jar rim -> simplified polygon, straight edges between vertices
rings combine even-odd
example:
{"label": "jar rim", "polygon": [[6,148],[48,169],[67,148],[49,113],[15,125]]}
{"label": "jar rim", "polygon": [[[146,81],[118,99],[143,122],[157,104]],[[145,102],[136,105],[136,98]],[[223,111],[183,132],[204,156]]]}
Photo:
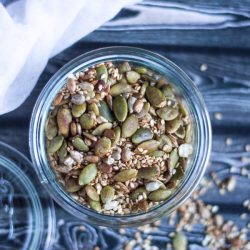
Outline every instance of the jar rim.
{"label": "jar rim", "polygon": [[[119,227],[153,222],[164,214],[169,214],[185,201],[191,194],[198,184],[205,171],[205,167],[208,162],[211,149],[212,134],[209,116],[203,99],[199,91],[192,81],[180,68],[167,58],[153,52],[139,48],[119,46],[109,47],[94,50],[81,55],[70,61],[55,73],[45,86],[39,96],[33,110],[30,124],[29,139],[31,157],[37,173],[41,181],[54,199],[60,204],[69,208],[71,213],[93,224],[106,226]],[[82,205],[76,201],[73,203],[68,194],[58,187],[53,178],[48,178],[48,171],[52,172],[52,169],[46,163],[47,159],[45,151],[45,147],[41,145],[44,135],[44,126],[48,111],[53,99],[53,93],[57,93],[65,83],[65,80],[68,75],[95,64],[105,61],[123,60],[124,59],[133,61],[138,60],[142,60],[152,66],[170,70],[178,77],[180,86],[182,91],[188,94],[186,97],[192,105],[197,127],[197,134],[199,141],[197,152],[202,156],[196,157],[194,164],[196,168],[192,167],[189,174],[189,178],[184,178],[183,182],[178,187],[174,194],[167,200],[154,207],[145,213],[122,215],[107,215],[96,212]],[[181,191],[183,192],[178,199],[174,200]],[[190,183],[190,175],[193,179]]]}

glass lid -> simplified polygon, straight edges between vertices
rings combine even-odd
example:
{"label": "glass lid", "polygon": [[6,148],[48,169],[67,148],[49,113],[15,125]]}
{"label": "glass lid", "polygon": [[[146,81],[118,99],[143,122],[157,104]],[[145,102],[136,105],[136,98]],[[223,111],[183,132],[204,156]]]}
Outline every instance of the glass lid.
{"label": "glass lid", "polygon": [[19,152],[13,148],[2,142],[0,142],[0,250],[21,249],[39,249],[50,249],[55,232],[55,215],[53,202],[44,191],[36,177],[35,172],[29,160]]}

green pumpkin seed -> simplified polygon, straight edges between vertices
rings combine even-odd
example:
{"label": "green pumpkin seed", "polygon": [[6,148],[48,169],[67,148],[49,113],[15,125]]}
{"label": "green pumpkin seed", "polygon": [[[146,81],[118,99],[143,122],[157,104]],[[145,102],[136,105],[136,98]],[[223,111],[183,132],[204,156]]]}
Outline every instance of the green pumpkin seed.
{"label": "green pumpkin seed", "polygon": [[110,109],[109,108],[108,104],[104,101],[100,101],[99,104],[100,104],[99,111],[100,115],[106,119],[107,121],[112,122],[113,122],[114,118],[112,114]]}
{"label": "green pumpkin seed", "polygon": [[166,152],[159,150],[157,150],[149,154],[150,156],[159,157],[163,157],[165,153]]}
{"label": "green pumpkin seed", "polygon": [[56,121],[54,117],[50,117],[47,122],[46,131],[46,136],[48,140],[52,140],[57,134],[58,131]]}
{"label": "green pumpkin seed", "polygon": [[110,95],[115,96],[122,94],[129,93],[132,91],[132,86],[126,83],[120,82],[122,83],[118,83],[112,86],[110,90]]}
{"label": "green pumpkin seed", "polygon": [[89,204],[92,209],[98,212],[102,211],[101,210],[101,205],[99,201],[97,201],[89,199]]}
{"label": "green pumpkin seed", "polygon": [[140,196],[138,195],[142,195],[144,193],[147,195],[149,192],[144,188],[146,187],[140,187],[136,189],[129,195],[129,196],[132,201],[134,201]]}
{"label": "green pumpkin seed", "polygon": [[82,103],[84,104],[76,105],[77,104],[72,105],[72,115],[77,118],[81,116],[86,110],[86,103]]}
{"label": "green pumpkin seed", "polygon": [[185,141],[186,143],[190,143],[192,140],[192,128],[191,124],[189,124],[186,126]]}
{"label": "green pumpkin seed", "polygon": [[91,111],[94,112],[95,115],[98,116],[99,116],[100,112],[99,113],[99,108],[96,103],[91,103],[89,104],[88,105],[88,111],[91,112]]}
{"label": "green pumpkin seed", "polygon": [[173,239],[172,244],[173,244],[174,250],[187,250],[188,242],[187,237],[181,232],[176,232]]}
{"label": "green pumpkin seed", "polygon": [[149,85],[149,84],[146,80],[141,87],[140,92],[141,95],[144,96],[146,92],[146,90]]}
{"label": "green pumpkin seed", "polygon": [[153,134],[151,130],[148,128],[140,128],[133,134],[132,138],[132,142],[135,144],[139,144],[145,141],[149,140],[153,138]]}
{"label": "green pumpkin seed", "polygon": [[72,141],[73,146],[80,151],[88,152],[89,150],[89,148],[85,143],[80,137],[77,136],[73,138]]}
{"label": "green pumpkin seed", "polygon": [[145,150],[147,152],[145,153],[150,153],[154,151],[159,147],[160,143],[158,141],[154,140],[149,140],[147,141],[146,141],[138,145],[135,151],[136,154],[144,153]]}
{"label": "green pumpkin seed", "polygon": [[101,199],[103,203],[107,203],[113,200],[115,193],[115,189],[113,187],[109,186],[105,186],[101,191]]}
{"label": "green pumpkin seed", "polygon": [[166,135],[160,135],[157,139],[159,142],[160,143],[159,148],[163,149],[164,147],[164,152],[168,152],[167,153],[172,151],[172,145],[173,147],[171,139]]}
{"label": "green pumpkin seed", "polygon": [[176,148],[170,153],[169,160],[169,167],[170,169],[174,169],[176,166],[178,162],[179,158],[179,156]]}
{"label": "green pumpkin seed", "polygon": [[48,154],[52,154],[58,151],[62,145],[64,139],[63,136],[59,135],[59,136],[54,137],[50,143],[49,144],[47,150]]}
{"label": "green pumpkin seed", "polygon": [[130,71],[131,69],[131,67],[128,62],[123,62],[125,63],[120,64],[118,68],[120,73],[124,73]]}
{"label": "green pumpkin seed", "polygon": [[164,106],[166,107],[161,108],[156,111],[157,115],[162,119],[166,121],[170,121],[174,119],[178,116],[179,113],[177,108],[172,107],[168,106]]}
{"label": "green pumpkin seed", "polygon": [[178,103],[180,114],[181,114],[185,117],[189,116],[188,115],[188,112],[186,108],[183,103],[179,102]]}
{"label": "green pumpkin seed", "polygon": [[148,100],[153,107],[161,107],[165,106],[166,102],[166,99],[162,92],[157,88],[152,86],[148,86],[146,90],[146,96]]}
{"label": "green pumpkin seed", "polygon": [[93,130],[92,134],[96,136],[98,136],[102,135],[105,130],[110,129],[111,129],[113,125],[111,124],[113,123],[103,123],[101,124]]}
{"label": "green pumpkin seed", "polygon": [[171,100],[175,100],[175,97],[171,86],[170,85],[166,85],[164,86],[163,86],[161,90],[163,94],[166,98],[166,99]]}
{"label": "green pumpkin seed", "polygon": [[165,200],[171,195],[171,191],[166,189],[158,189],[158,190],[151,192],[148,196],[149,200],[158,202],[161,201]]}
{"label": "green pumpkin seed", "polygon": [[121,134],[121,128],[118,126],[114,128],[115,136],[115,137],[112,141],[112,147],[116,146],[120,140]]}
{"label": "green pumpkin seed", "polygon": [[122,125],[122,137],[127,138],[127,137],[131,137],[136,131],[138,129],[139,123],[138,119],[135,115],[131,115],[129,116],[128,116],[124,123]]}
{"label": "green pumpkin seed", "polygon": [[159,173],[159,171],[157,167],[143,167],[139,169],[138,172],[138,178],[140,178],[150,180],[155,178]]}
{"label": "green pumpkin seed", "polygon": [[128,71],[130,72],[126,72],[126,76],[127,80],[130,84],[134,84],[137,83],[137,82],[140,78],[141,77],[140,74],[139,74],[135,71]]}
{"label": "green pumpkin seed", "polygon": [[181,118],[178,115],[178,117],[170,121],[166,122],[166,126],[165,127],[167,132],[171,134],[176,132],[180,126],[181,126],[182,122]]}
{"label": "green pumpkin seed", "polygon": [[123,170],[114,176],[114,180],[118,182],[125,182],[134,178],[136,178],[138,171],[135,169],[125,169],[127,170]]}
{"label": "green pumpkin seed", "polygon": [[116,117],[118,121],[122,122],[126,119],[128,112],[128,107],[127,103],[126,98],[120,95],[114,98],[113,105],[113,110]]}
{"label": "green pumpkin seed", "polygon": [[95,155],[100,156],[98,157],[102,157],[104,156],[110,151],[111,147],[111,140],[109,138],[105,137],[104,137],[100,139],[96,142],[94,150],[95,150]]}
{"label": "green pumpkin seed", "polygon": [[68,179],[65,183],[65,187],[66,191],[71,192],[69,193],[73,193],[79,191],[81,188],[82,187],[78,185],[77,179],[72,178]]}
{"label": "green pumpkin seed", "polygon": [[106,83],[108,79],[108,72],[106,66],[103,64],[99,65],[96,69],[97,78],[98,80],[102,80]]}
{"label": "green pumpkin seed", "polygon": [[84,167],[79,176],[79,185],[83,186],[84,185],[88,184],[95,179],[96,175],[97,175],[97,171],[96,164],[88,164],[88,165]]}
{"label": "green pumpkin seed", "polygon": [[142,74],[146,74],[148,70],[146,70],[148,69],[142,66],[137,66],[139,67],[135,67],[135,69],[134,69],[137,73]]}
{"label": "green pumpkin seed", "polygon": [[172,182],[175,182],[180,180],[183,179],[184,175],[184,171],[182,166],[180,165],[179,164],[177,168],[176,166],[176,171],[172,178],[171,179]]}
{"label": "green pumpkin seed", "polygon": [[96,190],[93,186],[89,185],[88,184],[85,188],[86,193],[88,197],[92,200],[96,201],[100,201],[100,198]]}
{"label": "green pumpkin seed", "polygon": [[70,110],[67,108],[61,108],[58,110],[57,117],[57,123],[60,134],[61,134],[65,137],[67,137],[69,133],[69,130],[70,124],[72,120],[72,116]]}
{"label": "green pumpkin seed", "polygon": [[82,129],[84,129],[88,130],[94,127],[94,124],[95,122],[93,118],[90,114],[84,114],[80,117],[80,121],[79,119]]}
{"label": "green pumpkin seed", "polygon": [[57,153],[57,154],[61,163],[62,162],[64,161],[66,156],[67,156],[67,144],[65,140],[64,140],[61,147],[60,148]]}

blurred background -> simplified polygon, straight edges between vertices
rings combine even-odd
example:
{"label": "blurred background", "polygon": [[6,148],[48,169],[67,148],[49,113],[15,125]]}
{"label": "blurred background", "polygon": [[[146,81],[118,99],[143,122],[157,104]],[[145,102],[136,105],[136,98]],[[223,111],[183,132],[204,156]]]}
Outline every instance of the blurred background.
{"label": "blurred background", "polygon": [[[88,225],[72,216],[55,204],[57,221],[56,236],[54,240],[53,249],[63,250],[70,249],[82,250],[95,249],[123,249],[127,250],[134,249],[172,249],[172,236],[177,229],[182,231],[188,239],[189,249],[250,249],[250,141],[250,2],[246,0],[236,1],[232,0],[210,1],[197,0],[183,1],[148,0],[137,4],[123,8],[113,19],[102,26],[59,54],[50,59],[30,96],[19,108],[0,117],[0,140],[16,148],[29,158],[28,133],[29,123],[33,107],[40,92],[52,75],[66,63],[79,55],[91,50],[108,46],[121,45],[141,47],[160,54],[170,59],[184,70],[196,84],[203,95],[211,118],[213,134],[213,140],[211,160],[204,178],[196,194],[179,211],[169,218],[164,218],[156,224],[135,228],[116,230]],[[5,7],[12,1],[0,0]]]}

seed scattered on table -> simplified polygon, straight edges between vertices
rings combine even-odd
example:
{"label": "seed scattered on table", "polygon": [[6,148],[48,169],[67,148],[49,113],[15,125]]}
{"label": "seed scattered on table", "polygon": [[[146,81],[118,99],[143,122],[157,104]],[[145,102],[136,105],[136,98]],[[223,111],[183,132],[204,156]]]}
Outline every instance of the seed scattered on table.
{"label": "seed scattered on table", "polygon": [[148,68],[127,62],[123,62],[116,65],[111,62],[104,62],[70,76],[54,100],[46,123],[47,153],[50,164],[60,182],[73,198],[84,205],[98,212],[110,215],[119,214],[121,215],[140,212],[146,212],[154,206],[168,199],[174,192],[181,180],[185,175],[185,166],[187,159],[193,154],[193,132],[192,121],[185,104],[175,92],[173,85],[162,76]]}

